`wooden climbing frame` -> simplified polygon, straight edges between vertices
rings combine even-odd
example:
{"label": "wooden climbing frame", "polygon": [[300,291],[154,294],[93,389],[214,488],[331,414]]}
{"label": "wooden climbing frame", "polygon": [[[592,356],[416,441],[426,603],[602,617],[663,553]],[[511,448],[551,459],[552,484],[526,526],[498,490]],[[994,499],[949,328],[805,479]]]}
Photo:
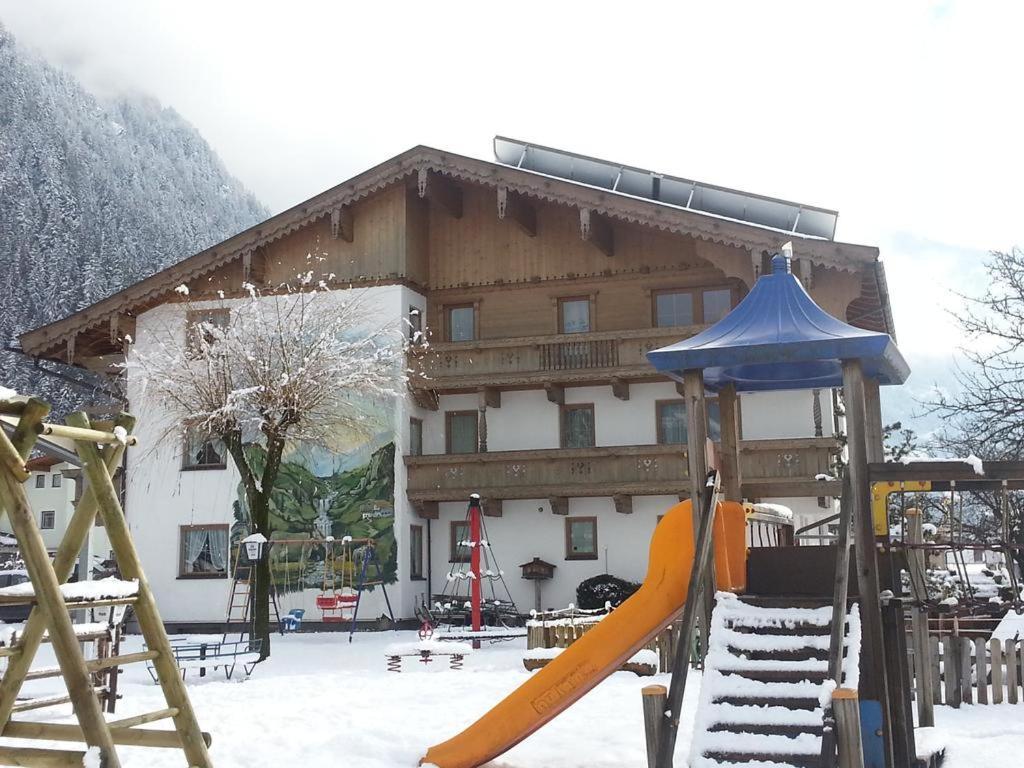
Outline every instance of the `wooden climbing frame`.
{"label": "wooden climbing frame", "polygon": [[[141,566],[112,479],[127,444],[135,443],[129,435],[135,419],[124,413],[112,423],[92,423],[84,412],[69,415],[66,425],[44,423],[50,407],[40,399],[23,400],[0,400],[0,413],[20,417],[11,437],[0,429],[0,514],[7,512],[31,581],[31,591],[0,596],[2,602],[31,604],[31,613],[17,642],[5,652],[9,662],[0,682],[0,736],[13,739],[78,742],[99,750],[101,767],[119,768],[116,744],[183,749],[188,766],[210,768],[209,736],[200,730],[151,591]],[[104,658],[103,668],[141,662],[151,662],[164,694],[167,708],[111,722],[106,721],[94,685],[95,662],[86,662],[68,610],[101,605],[132,605],[148,651]],[[88,483],[51,563],[23,485],[29,475],[24,463],[41,433],[73,440]],[[68,694],[58,699],[71,701],[78,725],[15,720],[15,713],[37,707],[17,699],[45,634],[53,647]],[[102,594],[92,583],[66,584],[98,512],[102,518],[123,579],[110,594]],[[26,766],[81,766],[85,751],[21,746],[1,746],[0,764]],[[139,726],[170,718],[175,730],[150,730]]]}

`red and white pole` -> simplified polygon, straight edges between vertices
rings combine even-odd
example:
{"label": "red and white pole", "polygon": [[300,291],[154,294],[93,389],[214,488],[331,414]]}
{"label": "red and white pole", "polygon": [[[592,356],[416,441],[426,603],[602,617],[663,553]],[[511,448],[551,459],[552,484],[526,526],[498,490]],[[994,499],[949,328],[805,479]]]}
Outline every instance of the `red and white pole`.
{"label": "red and white pole", "polygon": [[[481,562],[481,540],[482,536],[481,525],[481,513],[480,498],[478,494],[471,494],[469,503],[471,556],[470,568],[471,574],[471,627],[473,632],[480,632],[482,628],[481,611],[481,601],[482,591],[480,566]],[[473,639],[473,648],[480,649],[479,639]]]}

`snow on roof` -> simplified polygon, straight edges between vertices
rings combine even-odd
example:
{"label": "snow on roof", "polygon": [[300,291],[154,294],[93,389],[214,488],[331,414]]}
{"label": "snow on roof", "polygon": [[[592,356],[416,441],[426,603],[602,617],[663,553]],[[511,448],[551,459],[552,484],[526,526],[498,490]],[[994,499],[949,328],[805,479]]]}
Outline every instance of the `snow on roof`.
{"label": "snow on roof", "polygon": [[972,453],[965,457],[934,457],[921,454],[912,454],[905,456],[900,459],[901,463],[906,464],[928,462],[926,463],[958,462],[969,464],[977,476],[985,476],[983,460]]}
{"label": "snow on roof", "polygon": [[784,505],[772,503],[753,503],[752,507],[755,513],[767,514],[789,520],[793,520],[793,514],[792,509]]}

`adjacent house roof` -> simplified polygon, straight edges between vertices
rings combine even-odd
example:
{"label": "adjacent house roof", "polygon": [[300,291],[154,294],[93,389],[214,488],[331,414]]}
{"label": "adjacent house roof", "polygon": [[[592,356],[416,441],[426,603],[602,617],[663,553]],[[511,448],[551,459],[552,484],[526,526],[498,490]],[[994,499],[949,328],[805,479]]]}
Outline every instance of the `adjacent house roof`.
{"label": "adjacent house roof", "polygon": [[780,253],[772,259],[772,274],[762,276],[740,304],[716,324],[693,337],[648,353],[648,360],[660,371],[680,380],[684,370],[703,369],[706,388],[714,392],[731,383],[741,392],[842,387],[842,360],[861,359],[866,374],[884,384],[902,384],[910,374],[909,368],[890,335],[854,327],[831,316],[817,305],[790,271],[788,258]]}
{"label": "adjacent house roof", "polygon": [[[20,335],[21,348],[31,356],[56,359],[73,358],[75,336],[86,332],[101,340],[110,328],[109,352],[118,351],[116,342],[118,317],[135,315],[172,297],[174,288],[252,254],[255,249],[275,241],[308,224],[417,174],[436,173],[458,180],[496,188],[501,187],[531,198],[595,211],[609,218],[749,249],[756,253],[778,249],[781,230],[717,215],[663,201],[647,198],[495,162],[484,161],[418,145],[308,200],[60,320]],[[833,268],[861,272],[878,261],[878,249],[789,232],[796,257]],[[885,307],[882,320],[891,326]],[[882,285],[875,286],[880,297],[885,293]]]}

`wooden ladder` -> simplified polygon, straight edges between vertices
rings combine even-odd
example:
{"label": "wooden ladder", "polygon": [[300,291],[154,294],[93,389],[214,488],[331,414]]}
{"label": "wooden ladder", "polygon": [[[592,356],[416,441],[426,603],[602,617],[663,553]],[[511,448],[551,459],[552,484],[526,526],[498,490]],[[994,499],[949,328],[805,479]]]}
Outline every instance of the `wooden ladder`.
{"label": "wooden ladder", "polygon": [[[232,627],[239,627],[239,639],[243,640],[245,635],[251,633],[251,614],[253,565],[241,563],[243,545],[239,544],[236,548],[234,563],[232,570],[233,577],[231,589],[228,599],[224,630],[224,639],[232,632]],[[281,619],[276,587],[272,581],[269,593],[269,602],[272,616],[276,619],[276,627],[281,633]]]}
{"label": "wooden ladder", "polygon": [[[200,730],[149,585],[134,546],[112,477],[122,458],[135,419],[124,413],[112,423],[92,424],[85,413],[70,414],[65,425],[43,423],[50,406],[33,397],[26,400],[0,399],[0,413],[20,417],[10,437],[0,428],[0,513],[7,512],[30,578],[31,591],[1,594],[0,602],[31,604],[31,613],[16,643],[0,651],[10,660],[0,683],[0,736],[13,739],[78,742],[98,750],[102,768],[120,768],[115,744],[183,749],[188,766],[210,768],[209,736]],[[41,433],[73,440],[88,482],[54,558],[50,560],[23,485],[30,475],[24,463]],[[132,605],[148,650],[86,662],[69,611],[103,605]],[[102,669],[151,661],[168,706],[156,711],[109,722],[105,721],[92,677]],[[133,583],[114,582],[108,594],[96,588],[96,582],[66,584],[98,512],[101,516],[124,581]],[[18,695],[45,635],[53,648],[68,695],[18,702]],[[0,745],[0,764],[27,766],[80,766],[86,751]],[[13,714],[66,701],[71,702],[78,724],[61,724],[12,719]],[[158,732],[138,726],[169,718],[175,729]]]}

